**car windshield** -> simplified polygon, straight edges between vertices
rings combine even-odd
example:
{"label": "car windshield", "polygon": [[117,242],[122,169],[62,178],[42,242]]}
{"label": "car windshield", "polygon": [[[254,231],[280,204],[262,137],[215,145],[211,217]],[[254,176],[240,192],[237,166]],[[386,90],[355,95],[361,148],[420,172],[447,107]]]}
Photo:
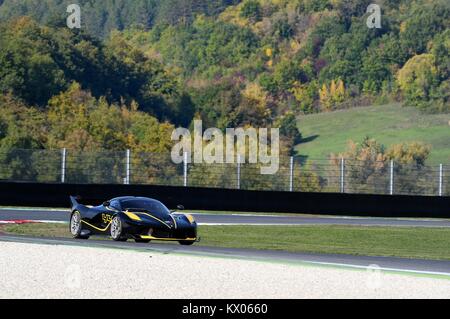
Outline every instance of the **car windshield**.
{"label": "car windshield", "polygon": [[131,200],[125,200],[121,202],[121,207],[122,205],[123,210],[138,210],[136,211],[143,210],[148,211],[149,213],[163,217],[167,216],[170,212],[168,208],[166,206],[159,202],[154,200],[133,199]]}

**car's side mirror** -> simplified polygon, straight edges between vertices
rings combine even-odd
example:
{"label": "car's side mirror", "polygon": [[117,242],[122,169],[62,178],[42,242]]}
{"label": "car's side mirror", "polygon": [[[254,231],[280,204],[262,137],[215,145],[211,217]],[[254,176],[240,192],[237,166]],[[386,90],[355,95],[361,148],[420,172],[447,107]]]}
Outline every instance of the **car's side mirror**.
{"label": "car's side mirror", "polygon": [[103,204],[104,207],[109,207],[110,206],[110,202],[109,201],[105,201]]}
{"label": "car's side mirror", "polygon": [[183,210],[186,208],[182,205],[177,205],[177,209],[179,210]]}

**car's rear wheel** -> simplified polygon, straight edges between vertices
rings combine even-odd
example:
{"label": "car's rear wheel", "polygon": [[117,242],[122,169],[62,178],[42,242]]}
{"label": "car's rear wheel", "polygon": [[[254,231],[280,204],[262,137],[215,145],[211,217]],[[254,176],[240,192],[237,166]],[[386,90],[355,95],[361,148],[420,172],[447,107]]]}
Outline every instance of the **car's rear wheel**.
{"label": "car's rear wheel", "polygon": [[110,233],[113,240],[116,241],[120,241],[122,242],[127,241],[127,238],[123,233],[122,221],[119,216],[115,216],[117,217],[114,217],[111,223]]}
{"label": "car's rear wheel", "polygon": [[189,246],[194,244],[194,241],[179,241],[180,244],[184,246]]}
{"label": "car's rear wheel", "polygon": [[70,226],[70,230],[73,237],[73,238],[78,239],[87,239],[90,237],[88,236],[83,236],[82,233],[82,218],[80,212],[76,211],[71,215]]}

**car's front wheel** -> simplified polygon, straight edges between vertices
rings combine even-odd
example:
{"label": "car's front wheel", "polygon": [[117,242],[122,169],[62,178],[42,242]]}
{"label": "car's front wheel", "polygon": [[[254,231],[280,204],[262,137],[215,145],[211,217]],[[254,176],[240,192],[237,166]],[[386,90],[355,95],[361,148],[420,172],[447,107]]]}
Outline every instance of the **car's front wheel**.
{"label": "car's front wheel", "polygon": [[87,239],[90,237],[88,236],[83,236],[82,233],[82,218],[80,212],[76,211],[71,215],[70,226],[70,230],[73,237],[73,238],[78,239]]}
{"label": "car's front wheel", "polygon": [[119,216],[115,216],[112,221],[111,224],[110,232],[111,236],[114,241],[120,241],[122,242],[127,241],[127,237],[125,235],[124,237],[123,230],[122,221]]}

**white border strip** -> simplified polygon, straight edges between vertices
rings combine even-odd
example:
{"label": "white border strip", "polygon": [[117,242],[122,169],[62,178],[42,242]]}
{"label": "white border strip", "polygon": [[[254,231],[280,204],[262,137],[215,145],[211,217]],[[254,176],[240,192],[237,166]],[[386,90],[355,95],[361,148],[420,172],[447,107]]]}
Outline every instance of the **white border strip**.
{"label": "white border strip", "polygon": [[[418,270],[402,269],[394,268],[382,267],[376,268],[383,271],[400,272],[402,272],[414,274],[437,275],[441,275],[450,277],[450,273],[441,272],[425,271]],[[370,267],[366,266],[365,266],[350,264],[341,263],[323,262],[308,261],[304,261],[304,262],[313,264],[331,266],[343,267],[359,269],[364,269],[366,270]]]}
{"label": "white border strip", "polygon": [[68,222],[63,221],[59,221],[41,220],[0,220],[0,225],[19,224],[30,224],[35,223],[54,224],[67,224]]}

